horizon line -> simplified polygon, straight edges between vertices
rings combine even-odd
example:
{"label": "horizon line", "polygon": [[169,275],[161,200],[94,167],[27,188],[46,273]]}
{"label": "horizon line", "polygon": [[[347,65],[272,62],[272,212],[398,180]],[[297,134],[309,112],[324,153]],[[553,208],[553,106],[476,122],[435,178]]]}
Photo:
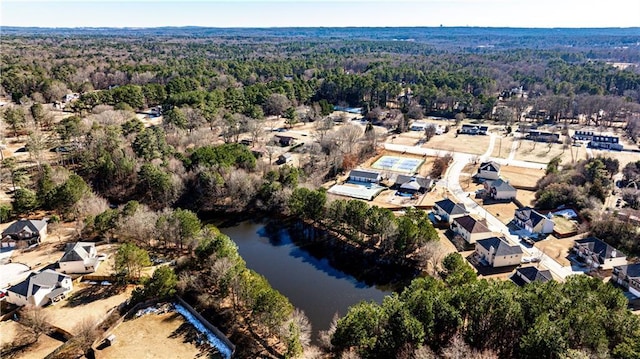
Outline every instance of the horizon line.
{"label": "horizon line", "polygon": [[5,25],[0,25],[0,32],[7,28],[16,29],[109,29],[155,29],[170,28],[174,29],[189,28],[212,29],[316,29],[320,28],[325,29],[344,29],[348,28],[363,29],[397,28],[400,29],[423,28],[437,29],[438,28],[449,28],[502,29],[640,29],[640,26],[613,26],[591,27],[525,27],[503,26],[458,25],[426,25],[404,26],[400,25],[396,26],[359,26],[355,25],[335,26],[258,26],[254,27],[240,26],[228,26],[222,27],[194,25],[176,25],[142,26],[127,26],[123,27],[113,26],[27,26]]}

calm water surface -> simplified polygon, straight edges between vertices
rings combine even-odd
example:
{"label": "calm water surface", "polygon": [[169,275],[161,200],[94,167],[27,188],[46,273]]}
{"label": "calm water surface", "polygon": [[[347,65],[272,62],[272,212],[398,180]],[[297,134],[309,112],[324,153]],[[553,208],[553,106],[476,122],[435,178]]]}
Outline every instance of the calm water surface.
{"label": "calm water surface", "polygon": [[265,276],[272,286],[288,298],[294,306],[303,310],[311,321],[314,333],[328,329],[332,318],[336,312],[341,316],[346,314],[348,307],[363,300],[381,302],[384,296],[390,294],[391,291],[378,288],[357,280],[352,276],[333,267],[326,258],[316,251],[296,245],[287,229],[282,227],[274,229],[264,223],[245,221],[234,226],[219,229],[236,243],[240,254],[246,262],[247,267]]}

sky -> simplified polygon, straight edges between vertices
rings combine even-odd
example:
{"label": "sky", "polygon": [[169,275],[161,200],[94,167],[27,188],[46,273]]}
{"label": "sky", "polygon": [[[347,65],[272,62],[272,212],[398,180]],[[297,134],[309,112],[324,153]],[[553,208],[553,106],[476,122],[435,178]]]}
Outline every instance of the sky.
{"label": "sky", "polygon": [[640,0],[399,0],[353,0],[349,1],[331,0],[306,0],[288,1],[254,0],[219,1],[215,0],[185,1],[153,1],[145,0],[123,1],[63,0],[48,1],[0,0],[0,26],[26,26],[49,27],[149,27],[172,26],[237,27],[343,27],[348,26],[371,27],[418,26],[540,27],[640,27]]}

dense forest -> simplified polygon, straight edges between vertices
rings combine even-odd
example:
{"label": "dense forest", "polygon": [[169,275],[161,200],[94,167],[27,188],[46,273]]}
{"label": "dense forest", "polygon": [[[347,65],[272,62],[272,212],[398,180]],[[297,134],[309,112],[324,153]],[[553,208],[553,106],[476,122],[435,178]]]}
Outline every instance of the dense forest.
{"label": "dense forest", "polygon": [[[2,180],[13,191],[12,204],[0,205],[2,222],[44,209],[55,220],[75,220],[82,236],[131,243],[127,250],[169,253],[181,258],[174,273],[161,273],[136,293],[141,298],[180,292],[217,321],[240,319],[251,334],[233,334],[252,353],[248,337],[270,337],[278,342],[268,353],[276,357],[296,357],[310,345],[306,319],[260,275],[247,269],[232,242],[213,227],[203,226],[197,215],[245,213],[291,217],[345,239],[350,245],[379,250],[397,262],[424,261],[438,236],[422,210],[409,210],[401,216],[361,201],[329,200],[320,185],[372,155],[386,135],[373,130],[374,123],[390,131],[405,131],[410,120],[430,115],[514,125],[524,121],[607,126],[618,124],[634,142],[640,133],[640,69],[630,64],[640,62],[639,29],[596,29],[572,30],[441,28],[373,29],[208,29],[204,28],[112,29],[49,29],[3,28],[0,59],[0,94],[10,102],[2,107],[2,137],[26,142],[30,163],[19,163],[13,156],[2,161]],[[433,274],[434,278],[421,278],[380,304],[357,304],[326,333],[318,356],[378,358],[486,357],[559,358],[605,357],[640,358],[640,322],[626,308],[626,300],[619,290],[592,278],[575,278],[563,284],[549,283],[518,288],[511,283],[477,280],[472,270],[458,256],[448,256]],[[536,196],[539,207],[552,209],[563,203],[587,210],[611,188],[611,178],[620,165],[600,157],[561,168],[552,162]],[[288,127],[300,122],[313,123],[317,137],[293,150],[304,154],[298,167],[272,164],[281,146],[271,140],[274,124],[282,118]],[[361,107],[369,125],[363,128],[348,123],[337,127],[328,116],[335,106]],[[618,236],[620,227],[593,215],[595,235]],[[623,248],[638,254],[637,235],[618,238]],[[159,125],[145,125],[135,114],[163,116]],[[638,163],[624,167],[626,181],[637,181]],[[510,111],[495,111],[497,104]]]}

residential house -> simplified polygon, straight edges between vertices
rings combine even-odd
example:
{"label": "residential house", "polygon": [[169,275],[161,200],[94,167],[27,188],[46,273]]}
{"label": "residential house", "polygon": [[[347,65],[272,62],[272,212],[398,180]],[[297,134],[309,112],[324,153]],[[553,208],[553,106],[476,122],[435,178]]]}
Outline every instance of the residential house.
{"label": "residential house", "polygon": [[351,181],[359,182],[374,183],[378,183],[382,178],[380,172],[372,170],[362,169],[356,169],[351,171],[350,170],[349,179]]}
{"label": "residential house", "polygon": [[516,198],[517,190],[506,181],[500,179],[492,181],[485,181],[484,186],[486,191],[491,198],[498,200],[510,200]]}
{"label": "residential house", "polygon": [[485,162],[481,163],[476,176],[478,178],[486,179],[491,180],[498,180],[500,172],[501,165],[493,161],[488,161],[490,162]]}
{"label": "residential house", "polygon": [[32,273],[23,281],[7,289],[7,301],[19,306],[29,305],[38,306],[43,306],[51,302],[54,303],[65,298],[68,293],[72,290],[72,281],[71,277],[48,269],[38,273]]}
{"label": "residential house", "polygon": [[618,266],[613,267],[613,270],[611,280],[616,283],[620,285],[626,289],[632,294],[637,297],[640,297],[640,262],[635,264],[630,264]]}
{"label": "residential house", "polygon": [[451,200],[447,198],[440,201],[435,202],[433,209],[433,213],[438,221],[451,223],[454,219],[468,214],[467,210],[463,203],[456,203]]}
{"label": "residential house", "polygon": [[605,270],[609,270],[616,266],[622,266],[627,264],[626,255],[603,241],[595,237],[589,237],[580,240],[576,240],[573,249],[577,256],[585,260],[586,263],[590,266]]}
{"label": "residential house", "polygon": [[469,215],[465,215],[453,219],[451,226],[452,231],[464,239],[467,243],[472,244],[476,243],[479,240],[491,236],[491,232],[488,228],[486,220],[482,219],[477,219]]}
{"label": "residential house", "polygon": [[539,131],[529,131],[525,137],[527,139],[532,140],[538,142],[552,143],[556,143],[559,142],[560,136],[557,134],[547,132]]}
{"label": "residential house", "polygon": [[479,126],[467,124],[465,124],[458,130],[458,134],[480,135],[486,135],[488,131],[488,126]]}
{"label": "residential house", "polygon": [[295,144],[296,138],[294,137],[282,135],[275,135],[275,141],[279,144],[284,147],[289,146],[291,146]]}
{"label": "residential house", "polygon": [[548,234],[553,232],[554,226],[554,222],[550,219],[529,207],[524,207],[516,210],[515,209],[514,222],[519,228],[523,229],[532,234]]}
{"label": "residential house", "polygon": [[292,154],[287,152],[279,156],[277,162],[275,163],[280,164],[284,164],[289,163],[293,161],[293,157]]}
{"label": "residential house", "polygon": [[71,273],[78,274],[91,273],[96,271],[100,263],[95,246],[95,243],[87,242],[77,242],[74,244],[68,244],[65,253],[59,261],[58,261],[60,269],[62,273]]}
{"label": "residential house", "polygon": [[505,238],[491,237],[490,238],[479,240],[476,243],[475,251],[478,256],[492,267],[500,267],[518,265],[521,263],[523,252],[520,246],[509,244]]}
{"label": "residential house", "polygon": [[433,183],[432,179],[428,177],[416,176],[412,176],[399,174],[394,177],[393,183],[393,187],[399,191],[404,193],[408,193],[412,194],[418,192],[424,193],[429,191]]}
{"label": "residential house", "polygon": [[520,286],[536,281],[539,282],[547,282],[553,280],[553,278],[550,271],[546,269],[542,270],[534,266],[527,267],[523,267],[517,268],[514,274],[511,278],[513,282]]}
{"label": "residential house", "polygon": [[577,132],[576,130],[572,138],[575,141],[591,141],[594,135],[595,134],[591,131],[582,131],[578,130]]}
{"label": "residential house", "polygon": [[2,238],[1,240],[3,248],[25,248],[35,244],[38,244],[45,240],[47,235],[47,220],[30,220],[22,219],[15,222],[2,232]]}
{"label": "residential house", "polygon": [[588,145],[588,147],[595,148],[604,149],[617,150],[619,151],[623,149],[623,145],[619,144],[619,138],[615,136],[606,136],[594,135]]}

